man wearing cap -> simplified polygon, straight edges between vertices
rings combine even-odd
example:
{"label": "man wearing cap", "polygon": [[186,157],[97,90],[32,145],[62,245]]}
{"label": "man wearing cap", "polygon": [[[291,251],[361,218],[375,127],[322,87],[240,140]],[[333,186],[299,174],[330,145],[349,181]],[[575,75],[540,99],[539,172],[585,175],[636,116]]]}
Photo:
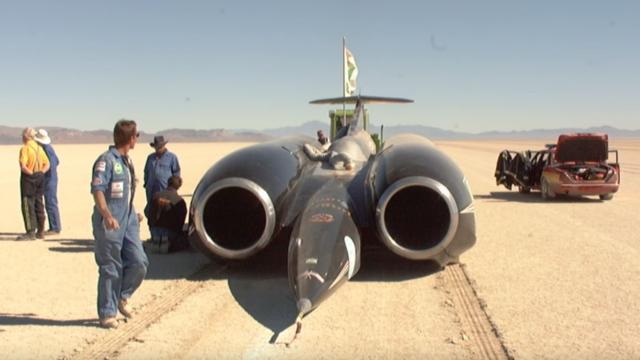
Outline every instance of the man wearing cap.
{"label": "man wearing cap", "polygon": [[45,152],[34,140],[36,132],[33,128],[24,128],[22,135],[23,145],[19,153],[19,163],[21,171],[20,186],[21,194],[22,212],[26,233],[18,238],[20,240],[32,240],[36,238],[44,239],[44,231],[45,215],[43,198],[44,192],[44,175],[49,169],[49,161]]}
{"label": "man wearing cap", "polygon": [[[144,210],[145,216],[149,218],[154,194],[167,189],[170,176],[180,176],[180,166],[177,156],[166,148],[167,140],[161,135],[154,137],[154,141],[149,145],[156,150],[148,156],[144,170],[144,185],[146,192],[147,205]],[[160,235],[153,226],[149,225],[149,229],[151,234],[152,240],[158,238]]]}
{"label": "man wearing cap", "polygon": [[45,235],[56,235],[60,233],[61,227],[60,216],[58,206],[57,191],[58,181],[57,168],[59,164],[59,160],[55,151],[51,144],[51,140],[46,129],[39,129],[35,136],[35,141],[41,145],[47,155],[50,165],[49,171],[45,173],[45,181],[44,202],[49,225],[49,230],[45,231]]}
{"label": "man wearing cap", "polygon": [[95,243],[94,249],[96,262],[99,267],[97,306],[101,326],[105,328],[115,328],[119,325],[116,316],[118,311],[127,318],[131,318],[133,313],[127,302],[141,284],[146,274],[149,262],[142,246],[139,234],[139,225],[142,215],[138,214],[133,206],[136,180],[133,163],[129,157],[129,151],[134,149],[139,135],[135,121],[122,119],[115,124],[113,135],[115,144],[99,156],[93,165],[92,172],[91,190],[95,204],[92,216],[92,226]]}

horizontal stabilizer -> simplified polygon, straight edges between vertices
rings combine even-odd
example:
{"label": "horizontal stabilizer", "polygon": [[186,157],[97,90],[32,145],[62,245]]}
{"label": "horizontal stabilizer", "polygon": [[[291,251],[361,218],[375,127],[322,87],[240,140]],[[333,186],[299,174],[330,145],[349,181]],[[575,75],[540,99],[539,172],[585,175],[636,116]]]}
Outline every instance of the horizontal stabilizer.
{"label": "horizontal stabilizer", "polygon": [[369,96],[358,95],[358,96],[343,97],[323,99],[316,100],[310,101],[310,104],[355,104],[359,101],[364,104],[372,104],[395,103],[413,103],[414,101],[410,99],[385,97]]}

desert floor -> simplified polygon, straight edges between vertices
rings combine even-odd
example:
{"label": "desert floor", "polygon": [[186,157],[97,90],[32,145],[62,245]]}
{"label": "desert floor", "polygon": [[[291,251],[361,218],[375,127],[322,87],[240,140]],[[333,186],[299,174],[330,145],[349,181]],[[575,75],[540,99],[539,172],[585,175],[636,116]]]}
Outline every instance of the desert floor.
{"label": "desert floor", "polygon": [[[5,202],[0,220],[0,354],[4,358],[118,358],[122,359],[171,358],[324,358],[328,359],[359,358],[492,358],[479,353],[474,344],[476,334],[465,328],[465,317],[445,272],[424,264],[372,261],[352,280],[305,319],[301,335],[289,348],[283,344],[293,336],[295,309],[287,284],[286,267],[278,256],[242,264],[226,265],[212,263],[200,254],[188,251],[170,255],[150,254],[149,276],[131,301],[137,316],[116,330],[98,329],[95,306],[97,268],[94,261],[90,219],[93,201],[89,191],[92,163],[107,145],[60,145],[55,147],[61,160],[59,194],[63,233],[45,240],[14,241],[23,230],[20,212],[18,146],[0,146],[0,197]],[[619,149],[622,171],[621,189],[610,202],[592,198],[563,198],[544,202],[537,191],[527,195],[496,186],[493,173],[498,152],[503,149],[535,149],[554,139],[535,141],[436,142],[463,168],[475,196],[478,243],[460,258],[473,291],[506,355],[518,359],[640,359],[640,285],[640,233],[638,229],[640,202],[640,140],[614,139],[609,147]],[[168,145],[180,157],[185,183],[180,193],[190,195],[205,170],[223,155],[248,144],[226,143]],[[151,149],[144,143],[131,152],[139,173]],[[145,199],[140,187],[135,207],[142,211]],[[143,222],[141,238],[148,239],[148,230]]]}

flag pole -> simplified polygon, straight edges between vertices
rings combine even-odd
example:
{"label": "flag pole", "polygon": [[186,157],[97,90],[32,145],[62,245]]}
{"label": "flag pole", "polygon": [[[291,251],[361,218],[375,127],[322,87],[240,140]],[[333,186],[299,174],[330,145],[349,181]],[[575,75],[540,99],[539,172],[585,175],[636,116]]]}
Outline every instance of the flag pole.
{"label": "flag pole", "polygon": [[[346,90],[347,90],[346,83],[347,70],[346,69],[346,39],[343,35],[342,50],[342,54],[343,60],[342,69],[343,79],[342,83],[343,93],[343,97],[347,97]],[[343,115],[342,126],[346,126],[346,104],[343,100]]]}

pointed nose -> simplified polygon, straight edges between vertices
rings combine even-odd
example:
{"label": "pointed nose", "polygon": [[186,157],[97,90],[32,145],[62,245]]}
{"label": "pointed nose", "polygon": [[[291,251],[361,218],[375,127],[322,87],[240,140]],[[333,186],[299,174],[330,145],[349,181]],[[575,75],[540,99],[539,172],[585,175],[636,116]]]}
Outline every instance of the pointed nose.
{"label": "pointed nose", "polygon": [[350,198],[343,184],[335,182],[330,182],[311,198],[309,205],[297,220],[292,230],[288,256],[288,268],[290,284],[296,296],[298,309],[302,312],[309,312],[316,307],[342,284],[357,272],[359,266],[360,236],[349,207]]}
{"label": "pointed nose", "polygon": [[304,314],[309,313],[312,309],[312,305],[311,301],[307,298],[302,298],[297,302],[297,306],[299,313]]}

